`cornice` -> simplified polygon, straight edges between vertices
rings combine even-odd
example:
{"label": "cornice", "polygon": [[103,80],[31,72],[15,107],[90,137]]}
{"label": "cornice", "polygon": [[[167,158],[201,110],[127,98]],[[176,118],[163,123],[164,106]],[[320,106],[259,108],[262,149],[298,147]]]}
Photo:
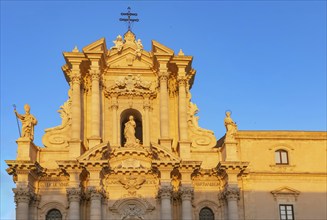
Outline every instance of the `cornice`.
{"label": "cornice", "polygon": [[237,139],[241,139],[239,140],[246,139],[280,139],[301,140],[327,140],[327,132],[323,131],[252,131],[240,130],[236,133],[235,138]]}

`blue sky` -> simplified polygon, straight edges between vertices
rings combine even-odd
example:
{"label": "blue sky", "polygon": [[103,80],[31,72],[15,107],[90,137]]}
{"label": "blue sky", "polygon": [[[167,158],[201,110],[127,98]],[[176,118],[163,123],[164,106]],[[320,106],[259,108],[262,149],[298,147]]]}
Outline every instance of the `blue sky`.
{"label": "blue sky", "polygon": [[225,129],[223,123],[225,110],[232,110],[232,117],[237,123],[240,130],[326,130],[326,1],[150,1],[1,1],[1,184],[1,219],[13,218],[15,210],[12,190],[13,186],[11,177],[6,174],[4,160],[15,159],[17,147],[15,141],[18,137],[18,132],[12,104],[16,104],[19,112],[23,112],[23,105],[28,102],[31,106],[31,113],[37,117],[39,123],[35,128],[35,143],[41,147],[44,129],[61,124],[57,111],[67,98],[68,87],[60,67],[65,63],[61,52],[72,50],[76,44],[79,49],[99,39],[105,37],[108,49],[118,34],[123,35],[127,29],[127,25],[119,21],[120,15],[129,5],[139,16],[140,22],[133,25],[133,32],[142,40],[145,50],[151,50],[151,39],[155,40],[178,52],[181,47],[185,54],[194,56],[193,67],[198,71],[192,91],[192,100],[199,108],[200,126],[214,131],[217,139],[224,135]]}

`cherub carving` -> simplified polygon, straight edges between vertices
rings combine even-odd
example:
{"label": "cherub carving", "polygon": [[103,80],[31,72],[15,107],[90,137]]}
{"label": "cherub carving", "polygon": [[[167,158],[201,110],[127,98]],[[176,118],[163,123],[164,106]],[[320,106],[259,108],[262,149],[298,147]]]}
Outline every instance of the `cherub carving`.
{"label": "cherub carving", "polygon": [[113,42],[115,45],[109,49],[117,49],[119,53],[120,51],[121,53],[121,51],[123,47],[123,43],[122,36],[120,35],[118,35],[116,39],[116,40],[113,41]]}

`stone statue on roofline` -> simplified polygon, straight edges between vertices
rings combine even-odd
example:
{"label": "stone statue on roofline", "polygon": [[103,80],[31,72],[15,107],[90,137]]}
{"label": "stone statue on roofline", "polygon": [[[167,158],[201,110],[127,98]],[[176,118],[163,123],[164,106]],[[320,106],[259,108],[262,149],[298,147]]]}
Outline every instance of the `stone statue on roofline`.
{"label": "stone statue on roofline", "polygon": [[22,132],[21,136],[22,138],[26,138],[32,141],[34,140],[34,126],[37,125],[37,121],[35,117],[31,114],[30,113],[30,106],[27,104],[24,105],[25,114],[19,114],[14,108],[15,115],[16,113],[17,118],[19,118],[22,123]]}
{"label": "stone statue on roofline", "polygon": [[121,53],[121,51],[123,47],[123,40],[121,35],[118,35],[116,39],[116,40],[113,41],[113,42],[115,45],[109,49],[117,49],[119,53],[120,51]]}
{"label": "stone statue on roofline", "polygon": [[231,117],[230,118],[231,113],[230,111],[226,111],[226,116],[224,120],[225,128],[226,128],[226,132],[225,141],[235,141],[235,135],[238,130],[236,123],[233,121]]}

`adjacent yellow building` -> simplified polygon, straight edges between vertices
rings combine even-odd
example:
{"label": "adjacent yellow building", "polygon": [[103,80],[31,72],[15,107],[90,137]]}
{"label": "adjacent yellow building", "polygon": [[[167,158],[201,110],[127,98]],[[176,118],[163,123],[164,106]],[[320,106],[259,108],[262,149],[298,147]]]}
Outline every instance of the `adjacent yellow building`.
{"label": "adjacent yellow building", "polygon": [[61,67],[69,84],[68,99],[59,109],[63,124],[46,130],[42,140],[44,146],[36,146],[33,142],[34,135],[33,130],[38,120],[30,113],[30,106],[25,107],[25,113],[17,114],[23,125],[23,135],[17,141],[18,148],[16,160],[7,160],[9,174],[13,176],[17,219],[90,219],[94,220],[107,219],[160,219],[164,220],[177,219],[193,220],[256,219],[276,219],[287,220],[327,219],[327,198],[326,194],[327,166],[326,162],[327,132],[283,131],[243,131],[238,129],[229,112],[221,116],[221,121],[225,123],[227,133],[217,141],[212,131],[198,127],[197,105],[192,103],[190,90],[194,82],[195,71],[192,67],[193,57],[184,54],[182,50],[177,53],[156,41],[152,41],[152,51],[145,51],[141,41],[130,30],[122,36],[118,35],[108,48],[105,39],[100,39],[80,50],[76,47],[70,52],[63,52],[66,64]]}

